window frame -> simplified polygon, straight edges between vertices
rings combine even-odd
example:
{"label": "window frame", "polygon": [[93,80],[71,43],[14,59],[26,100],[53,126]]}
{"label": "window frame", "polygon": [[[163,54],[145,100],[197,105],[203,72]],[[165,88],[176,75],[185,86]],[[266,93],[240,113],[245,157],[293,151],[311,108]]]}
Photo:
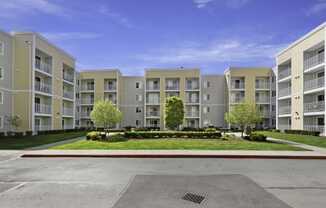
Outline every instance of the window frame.
{"label": "window frame", "polygon": [[0,90],[0,104],[3,104],[4,100],[4,98],[3,93],[4,95],[3,91]]}
{"label": "window frame", "polygon": [[0,80],[3,80],[4,78],[4,69],[1,65],[0,68],[0,73],[1,77],[0,75]]}
{"label": "window frame", "polygon": [[3,56],[5,55],[5,45],[4,41],[1,41],[0,39],[0,46],[1,50],[0,51],[0,55]]}

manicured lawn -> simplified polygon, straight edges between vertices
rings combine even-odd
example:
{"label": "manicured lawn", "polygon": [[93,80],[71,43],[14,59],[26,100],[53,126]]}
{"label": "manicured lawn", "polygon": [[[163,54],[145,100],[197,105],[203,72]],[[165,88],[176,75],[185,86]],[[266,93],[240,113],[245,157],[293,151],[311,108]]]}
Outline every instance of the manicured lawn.
{"label": "manicured lawn", "polygon": [[304,135],[288,134],[276,132],[263,131],[258,133],[262,133],[267,136],[270,137],[278,139],[282,139],[296,142],[310,145],[319,147],[323,147],[326,148],[326,137],[321,137]]}
{"label": "manicured lawn", "polygon": [[105,150],[165,150],[171,149],[180,150],[247,150],[292,150],[296,151],[301,150],[305,150],[300,148],[294,147],[287,145],[268,142],[251,142],[239,139],[221,140],[223,139],[142,139],[137,139],[120,142],[113,142],[91,141],[79,141],[72,143],[54,147],[51,149],[59,149],[66,150],[70,149],[75,150],[96,149]]}
{"label": "manicured lawn", "polygon": [[85,132],[65,132],[67,133],[53,134],[34,136],[28,136],[19,138],[11,137],[0,138],[0,149],[6,149],[19,150],[38,146],[42,145],[61,141],[78,137],[83,136],[87,133]]}

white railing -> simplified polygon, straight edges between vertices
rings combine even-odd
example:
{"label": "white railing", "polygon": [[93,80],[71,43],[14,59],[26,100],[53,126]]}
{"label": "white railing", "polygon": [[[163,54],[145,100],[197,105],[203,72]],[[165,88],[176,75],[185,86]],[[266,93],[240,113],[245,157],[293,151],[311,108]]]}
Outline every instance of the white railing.
{"label": "white railing", "polygon": [[39,70],[47,73],[50,74],[52,73],[52,66],[50,64],[40,61],[36,59],[35,64],[35,68]]}
{"label": "white railing", "polygon": [[318,78],[309,80],[305,80],[304,83],[304,89],[305,91],[319,88],[324,87],[325,78],[324,77],[320,77]]}
{"label": "white railing", "polygon": [[186,90],[199,90],[199,86],[198,82],[193,82],[195,83],[190,83],[192,84],[188,83],[186,85]]}
{"label": "white railing", "polygon": [[324,63],[324,60],[325,56],[323,51],[322,53],[320,53],[311,57],[304,59],[304,70],[306,70],[320,64]]}
{"label": "white railing", "polygon": [[104,88],[105,91],[115,91],[116,89],[116,85],[114,84],[106,84]]}
{"label": "white railing", "polygon": [[291,88],[287,87],[288,88],[279,89],[279,95],[278,93],[279,97],[281,97],[291,95]]}
{"label": "white railing", "polygon": [[199,111],[197,112],[190,112],[192,111],[188,112],[185,113],[185,117],[199,117]]}
{"label": "white railing", "polygon": [[42,131],[51,130],[51,125],[35,125],[35,131]]}
{"label": "white railing", "polygon": [[268,96],[256,96],[256,103],[269,103],[270,101],[270,97]]}
{"label": "white railing", "polygon": [[35,113],[46,114],[51,114],[51,105],[43,104],[35,103]]}
{"label": "white railing", "polygon": [[245,99],[244,97],[239,97],[235,98],[231,98],[231,101],[229,102],[234,103],[243,103]]}
{"label": "white railing", "polygon": [[65,124],[63,128],[66,129],[73,129],[74,128],[72,124],[67,124],[66,126]]}
{"label": "white railing", "polygon": [[166,86],[166,90],[179,90],[179,85],[173,85],[171,86]]}
{"label": "white railing", "polygon": [[291,69],[290,68],[286,68],[286,69],[279,70],[278,74],[278,78],[279,80],[287,77],[291,75]]}
{"label": "white railing", "polygon": [[66,72],[64,72],[63,75],[63,79],[69,82],[73,83],[74,81],[74,75]]}
{"label": "white railing", "polygon": [[146,86],[146,90],[151,91],[155,91],[160,90],[160,86],[158,84],[156,85],[148,85]]}
{"label": "white railing", "polygon": [[94,104],[94,99],[84,98],[81,99],[81,104]]}
{"label": "white railing", "polygon": [[37,91],[46,93],[51,94],[51,85],[46,83],[39,82],[35,82],[34,90],[35,89]]}
{"label": "white railing", "polygon": [[291,106],[279,106],[278,111],[280,115],[285,114],[290,114],[291,112]]}
{"label": "white railing", "polygon": [[106,96],[105,101],[109,101],[113,104],[116,104],[117,103],[117,99],[115,98],[107,98]]}
{"label": "white railing", "polygon": [[160,115],[160,113],[158,112],[153,111],[151,112],[152,111],[147,111],[146,114],[147,117],[159,117]]}
{"label": "white railing", "polygon": [[62,114],[64,115],[73,116],[73,108],[69,108],[65,107],[62,109]]}
{"label": "white railing", "polygon": [[245,83],[243,82],[238,83],[240,84],[231,83],[231,89],[244,89],[245,87]]}
{"label": "white railing", "polygon": [[318,101],[320,102],[316,102],[304,103],[304,112],[321,112],[325,110],[325,102],[323,101]]}
{"label": "white railing", "polygon": [[186,103],[199,103],[199,98],[188,98],[187,100],[186,98]]}
{"label": "white railing", "polygon": [[70,99],[74,99],[74,93],[70,91],[65,91],[64,89],[63,93],[63,97]]}
{"label": "white railing", "polygon": [[94,91],[94,85],[81,85],[81,91]]}
{"label": "white railing", "polygon": [[288,124],[279,124],[278,127],[279,130],[287,130],[291,129],[291,126]]}
{"label": "white railing", "polygon": [[309,131],[316,131],[321,133],[322,135],[324,132],[324,125],[304,125],[304,130]]}
{"label": "white railing", "polygon": [[160,104],[160,100],[158,99],[147,99],[146,102],[146,104],[155,104],[159,105]]}
{"label": "white railing", "polygon": [[256,89],[270,89],[270,83],[266,81],[267,82],[260,82],[256,83]]}
{"label": "white railing", "polygon": [[83,118],[89,118],[90,117],[90,113],[92,112],[83,112],[83,110],[80,114],[80,117]]}
{"label": "white railing", "polygon": [[266,118],[270,117],[270,111],[264,110],[265,111],[261,111],[260,113],[262,117]]}

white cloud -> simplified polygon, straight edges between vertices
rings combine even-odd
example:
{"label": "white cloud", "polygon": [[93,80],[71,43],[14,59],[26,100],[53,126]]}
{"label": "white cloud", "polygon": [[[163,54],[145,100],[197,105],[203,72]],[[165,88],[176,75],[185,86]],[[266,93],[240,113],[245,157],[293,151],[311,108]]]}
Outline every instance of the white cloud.
{"label": "white cloud", "polygon": [[213,1],[214,0],[193,0],[193,2],[197,7],[198,8],[202,8],[206,7],[207,4]]}
{"label": "white cloud", "polygon": [[143,61],[148,61],[166,64],[181,63],[189,64],[190,63],[210,63],[217,62],[221,63],[226,62],[251,62],[260,59],[273,59],[276,53],[287,46],[287,44],[263,44],[248,42],[237,40],[223,40],[219,41],[215,41],[209,44],[203,46],[197,47],[187,46],[166,49],[162,49],[158,51],[151,51],[145,54],[137,56],[137,58]]}
{"label": "white cloud", "polygon": [[101,14],[109,17],[114,21],[128,28],[132,28],[134,27],[130,22],[128,18],[124,16],[119,13],[111,11],[105,5],[101,5],[98,10],[99,13]]}
{"label": "white cloud", "polygon": [[64,9],[64,8],[57,4],[53,3],[48,0],[5,0],[1,2],[0,7],[0,16],[3,17],[16,17],[20,15],[30,14],[41,13],[52,15],[54,15],[65,16]]}
{"label": "white cloud", "polygon": [[84,32],[61,32],[57,33],[42,33],[42,35],[46,37],[48,39],[54,41],[71,40],[89,39],[94,39],[98,38],[102,36],[103,35],[98,33]]}
{"label": "white cloud", "polygon": [[214,3],[213,2],[217,4],[221,4],[227,7],[232,9],[236,9],[240,8],[248,3],[251,0],[193,0],[193,2],[196,6],[196,7],[200,9],[203,8],[207,7],[210,3]]}
{"label": "white cloud", "polygon": [[312,15],[321,13],[321,12],[326,10],[326,0],[318,0],[318,2],[316,3],[307,10],[306,13],[307,16],[311,16]]}

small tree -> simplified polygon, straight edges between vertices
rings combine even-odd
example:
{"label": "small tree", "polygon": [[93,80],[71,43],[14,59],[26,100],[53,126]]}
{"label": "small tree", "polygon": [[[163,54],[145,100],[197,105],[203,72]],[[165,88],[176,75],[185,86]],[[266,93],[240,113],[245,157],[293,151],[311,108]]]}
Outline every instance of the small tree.
{"label": "small tree", "polygon": [[6,121],[9,127],[10,131],[14,131],[20,126],[21,122],[21,118],[19,116],[15,115],[16,116],[8,116],[6,117]]}
{"label": "small tree", "polygon": [[181,124],[183,123],[184,117],[184,107],[183,102],[179,97],[173,96],[171,97],[170,97],[166,100],[165,109],[165,122],[167,127],[174,130],[178,129]]}
{"label": "small tree", "polygon": [[225,114],[225,119],[229,124],[234,125],[238,125],[241,131],[241,137],[243,137],[243,134],[246,129],[252,125],[259,123],[262,120],[260,112],[256,109],[256,105],[255,104],[247,103],[242,103],[231,107],[230,111],[229,112]]}
{"label": "small tree", "polygon": [[122,113],[109,101],[97,101],[94,106],[94,108],[91,113],[90,116],[91,120],[95,123],[96,127],[97,127],[103,126],[107,133],[108,131],[108,127],[112,125],[116,124],[120,122],[122,118]]}

